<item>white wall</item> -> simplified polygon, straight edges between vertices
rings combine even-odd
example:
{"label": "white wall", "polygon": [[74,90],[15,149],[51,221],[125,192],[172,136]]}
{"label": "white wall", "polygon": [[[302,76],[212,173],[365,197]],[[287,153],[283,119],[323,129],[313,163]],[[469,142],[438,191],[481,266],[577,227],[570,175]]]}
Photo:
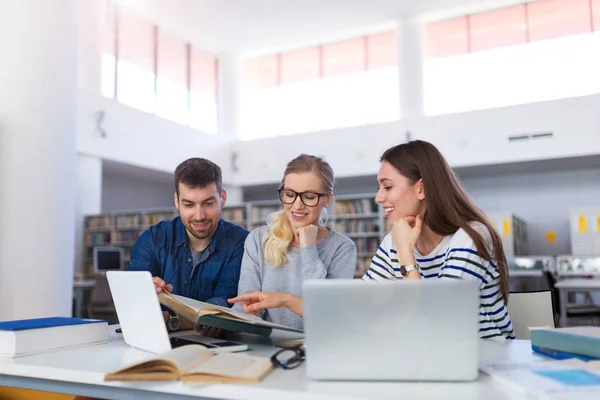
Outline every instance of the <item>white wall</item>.
{"label": "white wall", "polygon": [[102,210],[101,206],[102,190],[102,160],[97,157],[77,155],[77,192],[75,214],[75,255],[74,268],[75,272],[81,272],[83,264],[84,234],[84,219],[85,215],[99,214]]}
{"label": "white wall", "polygon": [[[461,167],[600,154],[600,95],[582,97],[443,116],[417,118],[382,124],[287,136],[244,142],[234,142],[233,149],[239,154],[238,163],[239,170],[234,176],[234,184],[244,186],[278,181],[287,162],[302,152],[323,156],[331,163],[338,177],[375,174],[377,170],[379,157],[386,148],[404,141],[406,132],[410,131],[413,139],[421,139],[430,141],[439,147],[453,167]],[[508,142],[508,135],[529,134],[540,132],[554,132],[554,138],[532,140],[521,142]]]}
{"label": "white wall", "polygon": [[[178,164],[190,157],[206,157],[219,164],[228,164],[230,140],[218,135],[209,135],[196,130],[123,105],[114,100],[105,98],[100,95],[80,89],[78,103],[78,126],[77,149],[79,154],[94,156],[109,160],[157,170],[172,173]],[[105,113],[101,125],[106,134],[103,138],[97,127],[97,114],[100,110]],[[230,174],[223,174],[229,178]]]}
{"label": "white wall", "polygon": [[[527,224],[529,254],[538,255],[557,255],[570,253],[569,209],[581,206],[600,206],[600,168],[589,169],[516,174],[492,177],[464,179],[463,184],[477,204],[486,212],[503,211],[510,211],[524,219]],[[546,243],[546,233],[549,229],[557,232],[556,243]]]}
{"label": "white wall", "polygon": [[173,183],[169,181],[164,182],[150,181],[135,179],[125,176],[105,175],[103,176],[102,189],[102,212],[108,212],[138,210],[154,208],[169,208],[174,207],[173,198]]}

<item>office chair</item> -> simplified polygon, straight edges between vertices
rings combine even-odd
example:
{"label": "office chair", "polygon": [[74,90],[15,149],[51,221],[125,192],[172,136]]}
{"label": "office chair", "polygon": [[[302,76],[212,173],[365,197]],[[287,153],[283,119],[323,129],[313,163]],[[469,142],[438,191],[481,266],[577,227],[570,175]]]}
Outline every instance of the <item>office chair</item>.
{"label": "office chair", "polygon": [[524,339],[529,340],[530,336],[529,327],[539,327],[548,326],[552,328],[556,327],[556,315],[554,305],[552,290],[542,290],[539,291],[511,292],[509,298],[508,309],[516,339]]}
{"label": "office chair", "polygon": [[92,291],[87,309],[88,311],[88,317],[94,319],[102,319],[107,320],[110,324],[114,324],[118,323],[118,320],[109,285],[106,275],[102,274],[99,274],[94,277],[95,281],[95,285]]}

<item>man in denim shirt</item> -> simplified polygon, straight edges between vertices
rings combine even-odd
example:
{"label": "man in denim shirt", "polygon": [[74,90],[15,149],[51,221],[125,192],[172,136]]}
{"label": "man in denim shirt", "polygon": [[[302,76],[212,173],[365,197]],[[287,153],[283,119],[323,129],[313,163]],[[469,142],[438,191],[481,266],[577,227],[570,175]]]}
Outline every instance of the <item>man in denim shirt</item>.
{"label": "man in denim shirt", "polygon": [[[147,229],[138,239],[132,250],[128,270],[146,270],[151,272],[158,294],[163,290],[187,297],[221,306],[230,307],[226,299],[236,297],[245,240],[249,232],[220,218],[227,198],[226,190],[222,186],[221,168],[207,159],[191,158],[180,164],[174,172],[175,187],[174,200],[179,216],[169,221],[163,221]],[[179,318],[171,312],[171,318],[165,311],[165,319],[169,318],[169,326],[175,317],[177,327],[172,329],[188,329],[193,327],[191,322]]]}

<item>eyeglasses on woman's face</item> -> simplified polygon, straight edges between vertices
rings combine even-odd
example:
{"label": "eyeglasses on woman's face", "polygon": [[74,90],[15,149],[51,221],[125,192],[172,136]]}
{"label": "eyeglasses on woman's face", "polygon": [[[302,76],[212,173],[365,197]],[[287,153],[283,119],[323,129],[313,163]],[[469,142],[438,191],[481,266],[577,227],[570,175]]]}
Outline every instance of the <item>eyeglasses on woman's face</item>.
{"label": "eyeglasses on woman's face", "polygon": [[293,204],[299,196],[303,204],[309,207],[314,207],[318,205],[321,197],[329,196],[329,192],[325,192],[321,193],[313,191],[297,192],[293,190],[282,187],[278,189],[279,197],[280,201],[285,204]]}

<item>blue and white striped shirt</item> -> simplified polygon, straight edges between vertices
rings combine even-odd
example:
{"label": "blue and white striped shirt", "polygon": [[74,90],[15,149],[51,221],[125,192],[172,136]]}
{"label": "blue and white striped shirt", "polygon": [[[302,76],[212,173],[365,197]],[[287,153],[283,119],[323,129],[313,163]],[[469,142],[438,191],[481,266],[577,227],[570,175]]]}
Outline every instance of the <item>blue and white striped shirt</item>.
{"label": "blue and white striped shirt", "polygon": [[[479,281],[480,291],[479,334],[481,338],[503,337],[507,339],[515,339],[511,321],[503,298],[500,289],[500,275],[497,267],[494,262],[486,261],[478,255],[477,250],[471,238],[463,229],[459,229],[455,234],[445,237],[435,249],[429,254],[422,256],[415,247],[414,253],[415,259],[420,269],[421,277],[425,279],[435,278],[442,279],[470,279]],[[362,278],[367,280],[402,279],[396,252],[393,244],[391,232],[384,239],[373,258],[369,269]],[[485,226],[480,223],[473,223],[473,227],[481,233],[491,249],[491,238]]]}

